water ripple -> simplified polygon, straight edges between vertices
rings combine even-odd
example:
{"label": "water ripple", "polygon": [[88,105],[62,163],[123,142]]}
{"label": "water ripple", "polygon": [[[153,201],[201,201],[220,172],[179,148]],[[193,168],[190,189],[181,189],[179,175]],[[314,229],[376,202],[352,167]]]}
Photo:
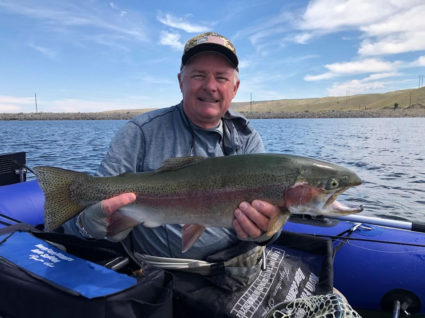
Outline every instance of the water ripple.
{"label": "water ripple", "polygon": [[423,140],[425,118],[369,118],[365,119],[306,119],[292,120],[288,119],[256,120],[251,121],[262,136],[264,140],[266,151],[280,152],[307,156],[330,161],[348,167],[357,173],[364,181],[361,186],[348,191],[340,197],[345,200],[364,205],[365,209],[362,213],[366,215],[385,215],[393,217],[411,218],[425,222],[425,203],[423,199],[425,192],[425,171],[423,163],[425,159],[425,143],[418,143],[418,140]]}

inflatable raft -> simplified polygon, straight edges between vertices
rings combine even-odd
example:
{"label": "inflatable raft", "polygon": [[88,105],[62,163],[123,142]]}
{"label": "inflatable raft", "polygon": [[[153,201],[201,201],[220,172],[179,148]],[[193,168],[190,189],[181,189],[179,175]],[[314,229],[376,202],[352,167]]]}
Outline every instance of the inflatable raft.
{"label": "inflatable raft", "polygon": [[[328,219],[315,219],[299,217],[293,217],[283,227],[283,236],[286,231],[327,237],[333,240],[335,253],[334,264],[334,286],[343,293],[354,308],[361,311],[383,311],[392,312],[398,309],[400,313],[425,314],[425,233],[421,232],[423,228],[404,222],[390,221],[382,219],[363,217],[342,220]],[[4,227],[12,222],[23,222],[35,225],[43,223],[43,214],[44,196],[36,180],[0,186],[0,227]]]}

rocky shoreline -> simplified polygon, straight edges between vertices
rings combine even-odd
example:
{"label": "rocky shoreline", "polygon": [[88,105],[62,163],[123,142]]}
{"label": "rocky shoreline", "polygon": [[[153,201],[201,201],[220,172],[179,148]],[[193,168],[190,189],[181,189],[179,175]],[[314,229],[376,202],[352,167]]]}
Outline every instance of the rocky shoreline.
{"label": "rocky shoreline", "polygon": [[[365,118],[383,118],[388,117],[392,118],[399,117],[425,117],[425,107],[411,107],[396,109],[362,110],[355,110],[339,111],[335,110],[312,112],[314,111],[294,112],[242,112],[242,114],[248,118],[253,119],[290,118]],[[36,113],[0,113],[0,120],[128,120],[144,112],[144,110],[136,111],[125,111],[89,113],[46,113],[42,112]]]}
{"label": "rocky shoreline", "polygon": [[248,118],[259,118],[263,119],[272,118],[286,118],[290,119],[303,118],[390,118],[413,117],[425,117],[425,108],[407,108],[403,109],[398,109],[394,110],[390,109],[370,110],[359,110],[335,111],[337,110],[325,111],[311,112],[307,111],[303,112],[287,112],[275,113],[267,112],[269,113],[249,112],[242,112],[242,114]]}

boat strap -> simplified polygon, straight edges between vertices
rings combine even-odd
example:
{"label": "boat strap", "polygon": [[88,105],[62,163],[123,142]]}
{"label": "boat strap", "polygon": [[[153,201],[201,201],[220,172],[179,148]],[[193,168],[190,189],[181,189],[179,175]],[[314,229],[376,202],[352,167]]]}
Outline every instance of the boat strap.
{"label": "boat strap", "polygon": [[13,233],[16,231],[38,232],[40,232],[41,231],[32,225],[25,223],[16,223],[3,228],[0,228],[0,236],[11,233]]}
{"label": "boat strap", "polygon": [[[214,261],[210,258],[207,260],[161,257],[144,254],[135,253],[135,257],[141,262],[160,268],[167,270],[173,270],[182,271],[204,275],[212,275],[216,273],[217,269],[221,271],[224,266],[228,271],[232,268],[243,269],[245,278],[248,276],[250,267],[254,275],[250,278],[255,278],[258,274],[260,270],[266,270],[266,247],[252,244],[252,248],[241,252],[237,255],[233,255],[227,259],[218,258]],[[247,284],[250,279],[243,283]],[[232,249],[235,250],[234,246]]]}
{"label": "boat strap", "polygon": [[336,254],[348,241],[350,237],[362,224],[363,223],[355,223],[352,227],[344,231],[337,235],[335,236],[338,238],[340,237],[344,239],[337,245],[334,248],[332,257],[335,258]]}

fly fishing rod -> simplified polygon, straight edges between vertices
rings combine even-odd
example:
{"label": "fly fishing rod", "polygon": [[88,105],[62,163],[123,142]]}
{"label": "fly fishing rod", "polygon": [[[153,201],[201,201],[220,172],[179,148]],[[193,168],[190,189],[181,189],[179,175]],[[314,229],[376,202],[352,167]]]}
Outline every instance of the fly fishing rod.
{"label": "fly fishing rod", "polygon": [[424,223],[405,221],[389,219],[375,217],[356,215],[348,215],[344,216],[333,216],[328,218],[359,223],[365,223],[382,226],[419,232],[425,232],[425,225]]}

